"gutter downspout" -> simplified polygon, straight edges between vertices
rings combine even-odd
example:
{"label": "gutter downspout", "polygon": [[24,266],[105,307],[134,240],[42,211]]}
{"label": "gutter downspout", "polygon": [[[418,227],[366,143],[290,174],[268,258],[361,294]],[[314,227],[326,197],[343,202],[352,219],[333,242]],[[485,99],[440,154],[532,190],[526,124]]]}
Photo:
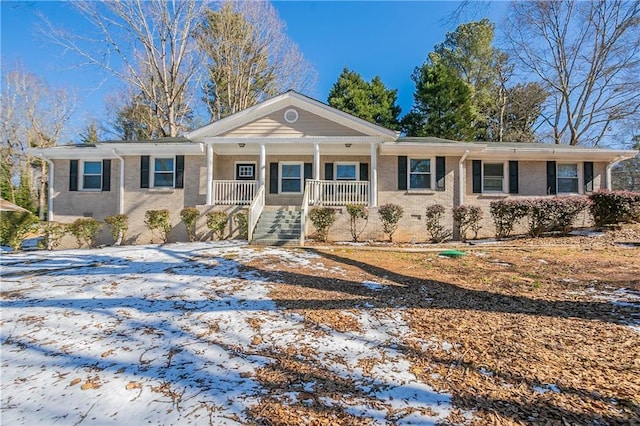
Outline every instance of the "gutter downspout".
{"label": "gutter downspout", "polygon": [[626,158],[624,156],[620,155],[618,158],[608,163],[606,167],[606,189],[610,191],[612,190],[612,182],[611,171],[613,167],[614,166]]}
{"label": "gutter downspout", "polygon": [[465,179],[463,178],[464,170],[464,162],[469,154],[469,150],[465,150],[462,157],[459,161],[458,169],[459,189],[458,187],[459,193],[459,205],[462,205],[464,203],[464,199]]}
{"label": "gutter downspout", "polygon": [[112,152],[120,161],[120,166],[119,170],[120,174],[119,185],[119,192],[118,197],[119,195],[118,206],[118,214],[124,214],[124,181],[125,175],[124,162],[124,158],[117,153],[115,149],[113,149]]}

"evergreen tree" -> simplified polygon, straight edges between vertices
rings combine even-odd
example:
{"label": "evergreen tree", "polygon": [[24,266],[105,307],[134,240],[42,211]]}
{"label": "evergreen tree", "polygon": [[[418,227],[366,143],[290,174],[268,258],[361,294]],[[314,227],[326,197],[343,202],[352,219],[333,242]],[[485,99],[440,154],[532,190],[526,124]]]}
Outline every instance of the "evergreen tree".
{"label": "evergreen tree", "polygon": [[15,195],[15,204],[26,209],[35,214],[38,210],[35,206],[33,194],[33,189],[30,171],[28,168],[22,168],[20,171],[20,175],[19,184],[16,190]]}
{"label": "evergreen tree", "polygon": [[450,69],[440,63],[432,64],[426,62],[423,66],[415,69],[412,78],[416,85],[416,89],[414,93],[414,105],[412,111],[403,118],[402,129],[407,136],[429,136],[445,138],[455,140],[467,140],[474,134],[472,125],[474,114],[471,97],[471,91],[467,84]]}
{"label": "evergreen tree", "polygon": [[399,116],[401,109],[397,104],[397,89],[387,89],[379,77],[375,76],[370,82],[366,82],[358,73],[350,71],[346,66],[329,92],[328,99],[328,105],[370,122],[392,130],[399,130]]}
{"label": "evergreen tree", "polygon": [[495,94],[499,92],[500,87],[498,63],[501,59],[501,52],[492,46],[494,37],[494,24],[486,18],[480,21],[463,24],[457,27],[455,31],[447,33],[445,41],[435,46],[434,51],[429,56],[432,62],[441,64],[450,69],[468,85],[471,90],[471,99],[475,114],[473,121],[475,130],[473,140],[499,140],[491,135],[487,128],[493,113],[499,110]]}

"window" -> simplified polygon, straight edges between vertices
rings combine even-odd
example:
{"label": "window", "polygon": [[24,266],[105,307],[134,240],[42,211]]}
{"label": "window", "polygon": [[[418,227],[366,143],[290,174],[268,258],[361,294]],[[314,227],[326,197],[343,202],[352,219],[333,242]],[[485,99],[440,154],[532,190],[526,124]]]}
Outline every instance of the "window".
{"label": "window", "polygon": [[334,171],[335,180],[348,181],[353,181],[358,180],[358,170],[359,168],[358,163],[335,163],[334,168],[335,166],[335,173]]}
{"label": "window", "polygon": [[235,180],[255,180],[256,163],[240,162],[235,162]]}
{"label": "window", "polygon": [[174,187],[174,158],[154,158],[153,187]]}
{"label": "window", "polygon": [[578,193],[579,191],[578,168],[577,164],[557,164],[557,193]]}
{"label": "window", "polygon": [[483,163],[483,192],[504,192],[504,176],[505,176],[503,163]]}
{"label": "window", "polygon": [[280,163],[280,193],[302,193],[303,163]]}
{"label": "window", "polygon": [[431,166],[432,162],[431,159],[409,159],[409,171],[408,176],[409,182],[408,189],[432,189],[432,173]]}
{"label": "window", "polygon": [[102,190],[102,161],[83,161],[82,172],[82,190]]}

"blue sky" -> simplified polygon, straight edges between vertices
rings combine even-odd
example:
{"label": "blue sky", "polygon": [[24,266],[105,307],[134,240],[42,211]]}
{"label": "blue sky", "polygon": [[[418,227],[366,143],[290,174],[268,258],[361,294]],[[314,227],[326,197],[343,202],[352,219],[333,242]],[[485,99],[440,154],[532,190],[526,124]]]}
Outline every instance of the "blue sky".
{"label": "blue sky", "polygon": [[[345,65],[369,80],[378,74],[387,87],[397,89],[403,114],[411,109],[414,86],[410,76],[415,67],[422,64],[434,45],[444,40],[446,32],[451,31],[459,24],[482,16],[467,16],[462,22],[446,23],[446,19],[460,3],[452,1],[370,2],[358,1],[349,2],[275,1],[274,4],[282,20],[286,23],[288,36],[298,44],[304,56],[317,69],[318,77],[315,92],[306,94],[326,103],[328,92]],[[84,23],[74,11],[71,5],[63,2],[1,2],[1,52],[3,64],[11,66],[19,61],[29,71],[44,77],[50,84],[76,88],[80,102],[73,120],[76,127],[81,128],[92,119],[104,116],[104,99],[111,89],[117,85],[117,81],[108,81],[103,84],[104,74],[88,68],[76,69],[77,58],[72,55],[64,55],[60,48],[52,45],[35,29],[40,20],[38,13],[45,15],[51,22],[77,32],[82,32]],[[499,25],[508,6],[508,2],[492,2],[487,16]]]}

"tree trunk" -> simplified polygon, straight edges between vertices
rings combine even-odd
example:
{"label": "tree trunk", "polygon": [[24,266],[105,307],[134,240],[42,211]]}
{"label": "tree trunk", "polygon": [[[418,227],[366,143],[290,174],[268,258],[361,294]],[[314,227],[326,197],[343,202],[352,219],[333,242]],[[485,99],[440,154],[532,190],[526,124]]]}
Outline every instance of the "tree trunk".
{"label": "tree trunk", "polygon": [[38,207],[40,221],[44,221],[46,218],[45,213],[45,209],[48,204],[47,187],[48,177],[47,168],[48,170],[46,161],[42,160],[41,163],[41,173],[39,187],[39,209]]}

